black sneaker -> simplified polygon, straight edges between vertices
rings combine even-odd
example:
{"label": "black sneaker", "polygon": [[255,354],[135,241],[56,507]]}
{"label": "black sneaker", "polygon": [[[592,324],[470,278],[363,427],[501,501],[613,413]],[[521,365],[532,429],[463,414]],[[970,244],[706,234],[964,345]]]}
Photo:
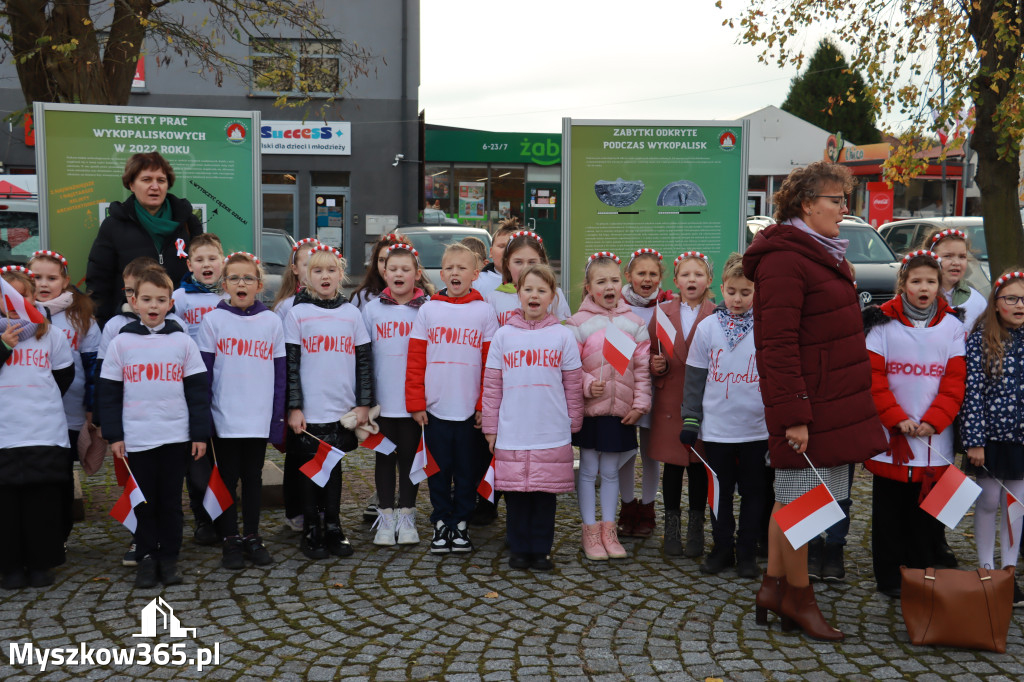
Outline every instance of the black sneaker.
{"label": "black sneaker", "polygon": [[821,577],[824,581],[831,582],[841,582],[845,580],[846,575],[843,545],[838,544],[826,543],[824,547]]}
{"label": "black sneaker", "polygon": [[948,568],[958,568],[958,560],[955,554],[948,544],[943,536],[940,541],[936,543],[934,550],[934,562],[936,566]]}
{"label": "black sneaker", "polygon": [[467,521],[460,521],[454,529],[451,529],[451,551],[455,553],[467,553],[473,551],[473,546],[468,534],[467,525]]}
{"label": "black sneaker", "polygon": [[1014,582],[1013,605],[1014,608],[1019,608],[1024,607],[1024,593],[1016,582]]}
{"label": "black sneaker", "polygon": [[819,536],[808,542],[808,576],[811,581],[819,581],[822,579],[824,555],[824,540]]}
{"label": "black sneaker", "polygon": [[158,572],[160,581],[166,586],[181,584],[184,580],[177,570],[177,559],[159,559],[158,566]]}
{"label": "black sneaker", "polygon": [[147,556],[138,561],[135,581],[134,586],[140,589],[147,589],[155,587],[159,584],[157,573],[157,562],[153,557]]}
{"label": "black sneaker", "polygon": [[716,574],[735,565],[735,558],[733,546],[728,547],[715,545],[705,560],[700,567],[700,571],[705,574]]}
{"label": "black sneaker", "polygon": [[452,544],[450,535],[450,531],[443,521],[436,522],[432,539],[430,545],[430,553],[437,554],[443,554],[452,552]]}
{"label": "black sneaker", "polygon": [[755,579],[761,577],[761,572],[756,560],[753,552],[749,551],[743,554],[737,553],[736,564],[736,572],[738,577],[746,579]]}
{"label": "black sneaker", "polygon": [[497,505],[478,495],[477,504],[469,519],[469,524],[476,526],[485,526],[494,522],[497,518]]}
{"label": "black sneaker", "polygon": [[138,564],[136,552],[136,543],[132,542],[122,559],[122,565],[128,567],[136,567]]}
{"label": "black sneaker", "polygon": [[348,557],[353,555],[354,551],[350,543],[346,538],[340,526],[336,524],[325,524],[324,543],[329,554],[339,557]]}
{"label": "black sneaker", "polygon": [[214,546],[222,543],[222,538],[217,532],[212,523],[206,522],[201,522],[197,521],[194,533],[194,542],[199,545],[204,546]]}
{"label": "black sneaker", "polygon": [[300,544],[300,549],[305,556],[310,559],[326,559],[329,555],[324,543],[323,533],[318,526],[312,526],[304,531]]}
{"label": "black sneaker", "polygon": [[530,569],[537,571],[552,571],[555,566],[549,555],[534,555],[530,563]]}
{"label": "black sneaker", "polygon": [[2,580],[0,587],[7,590],[15,590],[25,588],[29,583],[27,573],[22,569],[17,569],[13,571],[3,573]]}
{"label": "black sneaker", "polygon": [[28,580],[29,586],[37,588],[46,587],[51,585],[55,582],[55,578],[53,572],[45,569],[31,569],[28,573]]}
{"label": "black sneaker", "polygon": [[274,562],[269,552],[262,543],[262,538],[258,535],[247,535],[242,542],[242,550],[245,558],[257,566],[265,566]]}
{"label": "black sneaker", "polygon": [[509,559],[508,564],[511,569],[528,569],[531,565],[531,561],[528,555],[516,553],[511,553]]}
{"label": "black sneaker", "polygon": [[245,566],[245,560],[243,554],[243,542],[241,538],[236,535],[224,539],[223,543],[221,564],[224,569],[231,570],[242,570]]}

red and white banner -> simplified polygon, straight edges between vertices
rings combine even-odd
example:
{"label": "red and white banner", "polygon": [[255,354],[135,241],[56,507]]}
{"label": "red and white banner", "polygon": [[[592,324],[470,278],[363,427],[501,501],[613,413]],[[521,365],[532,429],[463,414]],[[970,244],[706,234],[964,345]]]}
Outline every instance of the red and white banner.
{"label": "red and white banner", "polygon": [[706,471],[708,480],[708,504],[713,515],[717,521],[719,515],[720,487],[718,478],[714,471],[705,463],[702,462]]}
{"label": "red and white banner", "polygon": [[373,450],[381,454],[387,455],[393,453],[396,449],[396,445],[382,434],[378,432],[367,437],[360,445],[365,448]]}
{"label": "red and white banner", "polygon": [[216,519],[228,508],[234,503],[232,495],[226,486],[219,472],[218,467],[214,463],[203,501],[203,506],[212,520]]}
{"label": "red and white banner", "polygon": [[1006,494],[1006,518],[1011,548],[1015,545],[1017,537],[1020,537],[1021,525],[1021,519],[1024,518],[1024,504],[1016,498],[1008,491]]}
{"label": "red and white banner", "polygon": [[300,467],[300,471],[320,487],[324,487],[328,481],[334,468],[346,454],[321,440],[314,458]]}
{"label": "red and white banner", "polygon": [[31,305],[27,304],[24,298],[12,285],[2,278],[0,278],[0,304],[2,304],[3,312],[5,316],[9,316],[10,312],[16,313],[19,319],[36,324],[46,323],[46,319],[41,312]]}
{"label": "red and white banner", "polygon": [[121,523],[134,534],[137,527],[137,520],[134,509],[138,504],[147,502],[141,490],[138,486],[133,475],[130,474],[121,496],[115,504],[110,513],[110,515]]}
{"label": "red and white banner", "polygon": [[961,470],[954,466],[948,466],[945,472],[939,479],[920,505],[922,509],[951,529],[954,529],[981,493],[981,487],[965,475]]}
{"label": "red and white banner", "polygon": [[495,493],[494,489],[495,477],[495,459],[492,454],[492,458],[484,477],[481,481],[477,489],[479,495],[493,504],[495,501]]}
{"label": "red and white banner", "polygon": [[425,480],[430,476],[438,472],[439,468],[426,445],[424,436],[421,432],[421,439],[413,461],[409,476],[410,480],[413,484],[418,484]]}
{"label": "red and white banner", "polygon": [[794,549],[798,549],[815,537],[839,521],[845,518],[845,514],[825,485],[821,484],[778,510],[773,516]]}
{"label": "red and white banner", "polygon": [[634,341],[610,320],[605,329],[605,335],[603,347],[603,355],[605,359],[616,371],[620,375],[624,375],[628,368],[633,354],[638,344]]}
{"label": "red and white banner", "polygon": [[661,345],[661,352],[664,353],[672,354],[674,346],[676,331],[666,313],[662,310],[661,306],[655,306],[656,335]]}

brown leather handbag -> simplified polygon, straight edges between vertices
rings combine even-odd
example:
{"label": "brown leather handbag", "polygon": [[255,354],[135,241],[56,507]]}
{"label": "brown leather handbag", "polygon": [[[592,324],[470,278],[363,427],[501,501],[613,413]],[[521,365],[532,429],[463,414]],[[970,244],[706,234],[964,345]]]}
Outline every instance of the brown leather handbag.
{"label": "brown leather handbag", "polygon": [[986,650],[1004,654],[1013,607],[1014,567],[1009,566],[1001,570],[978,569],[971,571],[952,569],[917,569],[901,567],[902,581],[901,601],[903,616],[911,642],[916,645],[937,645]]}

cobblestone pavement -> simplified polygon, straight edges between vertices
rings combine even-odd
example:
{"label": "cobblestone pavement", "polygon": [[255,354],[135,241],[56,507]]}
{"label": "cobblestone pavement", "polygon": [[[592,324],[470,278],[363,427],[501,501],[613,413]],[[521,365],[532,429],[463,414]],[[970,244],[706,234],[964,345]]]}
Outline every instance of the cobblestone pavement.
{"label": "cobblestone pavement", "polygon": [[[361,523],[361,504],[372,487],[372,455],[362,451],[347,458],[342,522],[357,551],[353,558],[310,562],[298,552],[298,535],[284,529],[280,509],[265,510],[263,535],[277,562],[271,567],[229,572],[219,568],[220,550],[192,545],[188,527],[181,562],[187,582],[161,591],[132,589],[133,570],[119,566],[127,540],[127,532],[106,515],[116,494],[108,467],[84,484],[87,520],[77,525],[53,588],[0,593],[0,679],[283,679],[612,680],[793,680],[1017,680],[1024,679],[1024,616],[1016,612],[1006,655],[910,646],[897,604],[873,591],[867,522],[870,484],[867,473],[858,471],[845,585],[818,588],[818,599],[826,616],[846,633],[847,641],[834,646],[754,624],[753,598],[759,582],[738,579],[732,570],[715,577],[701,576],[696,560],[662,557],[660,527],[649,540],[625,540],[631,558],[617,563],[583,564],[578,549],[579,524],[574,495],[560,497],[553,574],[532,574],[508,569],[500,522],[471,534],[477,549],[472,555],[436,557],[427,552],[429,502],[424,488],[420,493],[419,547],[375,548],[368,524]],[[200,672],[192,665],[65,665],[11,664],[11,642],[34,644],[37,649],[86,645],[94,649],[184,642],[185,658],[195,657],[198,647],[219,649],[219,663]],[[185,627],[198,629],[193,639],[139,639],[141,609],[160,594]],[[962,560],[973,557],[968,518],[949,539]]]}

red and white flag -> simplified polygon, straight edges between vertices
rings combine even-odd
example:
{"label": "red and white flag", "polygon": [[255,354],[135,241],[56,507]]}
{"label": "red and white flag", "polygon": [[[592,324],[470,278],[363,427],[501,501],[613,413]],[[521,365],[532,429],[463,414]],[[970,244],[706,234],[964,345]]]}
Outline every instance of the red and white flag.
{"label": "red and white flag", "polygon": [[365,448],[373,450],[381,454],[386,455],[393,453],[396,449],[396,445],[382,434],[378,432],[367,437],[360,445]]}
{"label": "red and white flag", "polygon": [[228,508],[234,503],[232,495],[226,486],[219,472],[218,467],[214,463],[203,501],[203,506],[212,520],[216,519]]}
{"label": "red and white flag", "polygon": [[320,444],[313,459],[300,467],[300,471],[320,487],[324,487],[328,481],[334,468],[346,454],[320,439]]}
{"label": "red and white flag", "polygon": [[655,306],[656,335],[661,345],[663,353],[667,351],[670,355],[673,351],[676,331],[666,313],[662,310],[661,306]]}
{"label": "red and white flag", "polygon": [[808,492],[778,510],[773,516],[794,549],[798,549],[815,537],[845,517],[842,509],[824,484],[820,484]]}
{"label": "red and white flag", "polygon": [[717,521],[719,513],[720,487],[718,478],[714,471],[702,460],[705,469],[707,474],[708,484],[708,502],[711,512]]}
{"label": "red and white flag", "polygon": [[1010,493],[1006,493],[1006,518],[1011,548],[1015,543],[1015,538],[1020,536],[1021,520],[1024,516],[1024,504]]}
{"label": "red and white flag", "polygon": [[31,305],[27,304],[24,298],[12,285],[2,278],[0,278],[0,304],[2,304],[4,314],[7,315],[12,311],[16,313],[19,319],[36,324],[46,323],[46,319],[38,309]]}
{"label": "red and white flag", "polygon": [[477,489],[479,495],[493,504],[495,500],[494,483],[495,485],[495,459],[492,454],[492,458],[484,477],[481,481]]}
{"label": "red and white flag", "polygon": [[426,445],[424,436],[421,432],[421,439],[413,461],[409,476],[410,480],[414,484],[418,484],[439,471],[439,467],[433,457]]}
{"label": "red and white flag", "polygon": [[603,355],[605,359],[616,371],[620,375],[624,375],[628,368],[633,354],[638,344],[610,320],[605,329],[605,336],[603,346]]}
{"label": "red and white flag", "polygon": [[955,528],[966,513],[981,493],[981,489],[979,485],[967,477],[961,470],[954,466],[948,466],[945,472],[939,479],[920,505],[922,509],[951,529]]}
{"label": "red and white flag", "polygon": [[135,533],[137,526],[137,520],[134,509],[137,505],[147,502],[141,490],[138,486],[133,475],[129,474],[129,477],[127,481],[122,494],[110,512],[110,515],[128,528],[130,532]]}

